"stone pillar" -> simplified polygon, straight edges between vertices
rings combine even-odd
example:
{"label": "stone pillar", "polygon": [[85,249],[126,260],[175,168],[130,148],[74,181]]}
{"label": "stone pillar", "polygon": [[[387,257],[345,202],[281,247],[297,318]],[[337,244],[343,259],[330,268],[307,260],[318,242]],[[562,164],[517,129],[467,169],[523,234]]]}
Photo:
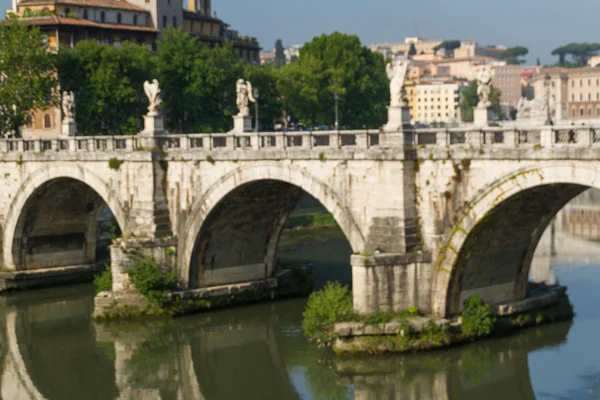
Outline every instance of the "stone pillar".
{"label": "stone pillar", "polygon": [[76,124],[74,118],[69,118],[65,117],[62,122],[62,136],[76,136],[77,130]]}
{"label": "stone pillar", "polygon": [[140,138],[138,144],[139,145],[144,148],[150,149],[156,146],[156,142],[155,137],[161,136],[165,134],[164,125],[164,118],[160,115],[152,115],[148,114],[144,116],[144,128],[139,134]]}
{"label": "stone pillar", "polygon": [[249,116],[238,115],[235,115],[231,118],[233,118],[233,128],[231,132],[236,133],[251,132],[252,130],[252,118]]}
{"label": "stone pillar", "polygon": [[487,127],[492,120],[493,122],[493,110],[489,108],[479,107],[474,107],[474,121],[473,125],[476,127]]}
{"label": "stone pillar", "polygon": [[388,107],[388,123],[383,128],[383,132],[380,136],[380,147],[403,147],[405,144],[412,145],[412,140],[408,143],[404,135],[408,133],[412,137],[412,128],[410,125],[410,114],[408,106],[404,105],[399,107],[394,107],[392,106]]}
{"label": "stone pillar", "polygon": [[555,142],[554,132],[551,126],[544,126],[540,131],[540,146],[545,147],[552,148]]}
{"label": "stone pillar", "polygon": [[408,254],[376,254],[372,256],[351,255],[353,289],[352,287],[354,311],[360,314],[366,314],[376,312],[398,312],[406,310],[411,307],[417,307],[422,313],[430,313],[431,304],[430,289],[432,277],[431,254],[427,252]]}

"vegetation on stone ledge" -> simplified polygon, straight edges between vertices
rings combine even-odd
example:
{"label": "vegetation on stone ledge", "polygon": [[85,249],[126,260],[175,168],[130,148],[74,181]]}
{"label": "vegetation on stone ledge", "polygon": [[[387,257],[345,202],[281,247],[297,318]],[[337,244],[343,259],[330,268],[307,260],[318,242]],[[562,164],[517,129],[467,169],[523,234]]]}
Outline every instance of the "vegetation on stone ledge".
{"label": "vegetation on stone ledge", "polygon": [[94,277],[94,283],[96,287],[96,293],[99,293],[103,291],[112,291],[112,273],[110,265],[106,265],[106,267],[104,271]]}
{"label": "vegetation on stone ledge", "polygon": [[170,292],[176,289],[176,271],[168,272],[162,269],[155,259],[140,258],[135,259],[131,268],[128,272],[129,277],[132,284],[148,301],[151,305],[162,306],[167,302]]}
{"label": "vegetation on stone ledge", "polygon": [[477,294],[473,294],[468,299],[464,301],[464,307],[461,315],[463,320],[462,331],[466,334],[481,337],[490,335],[494,329],[496,322],[496,318],[493,313],[489,304],[485,303]]}
{"label": "vegetation on stone ledge", "polygon": [[322,290],[312,293],[309,297],[303,316],[302,327],[306,337],[319,343],[329,343],[335,338],[333,331],[335,323],[345,321],[351,320],[354,315],[352,307],[352,298],[351,293],[347,286],[343,286],[337,282],[329,282]]}

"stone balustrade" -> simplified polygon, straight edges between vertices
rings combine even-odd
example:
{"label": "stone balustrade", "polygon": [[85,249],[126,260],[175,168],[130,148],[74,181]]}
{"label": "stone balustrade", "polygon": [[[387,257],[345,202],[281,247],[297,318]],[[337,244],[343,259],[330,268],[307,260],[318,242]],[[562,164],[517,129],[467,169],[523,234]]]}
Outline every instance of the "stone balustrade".
{"label": "stone balustrade", "polygon": [[[242,149],[247,150],[278,150],[290,148],[302,149],[349,148],[378,148],[383,137],[390,134],[375,130],[351,130],[347,131],[322,131],[239,133],[186,134],[167,134],[150,138],[143,138],[139,136],[83,136],[54,138],[0,139],[0,153],[57,151],[66,152],[115,151],[130,151],[157,148],[167,151],[172,150],[188,150],[201,149],[214,151]],[[489,127],[481,129],[467,128],[416,128],[404,131],[404,145],[425,146],[456,146],[456,145],[517,147],[521,146],[544,147],[567,146],[588,146],[600,144],[600,127],[563,126],[539,127],[534,126],[526,128]]]}

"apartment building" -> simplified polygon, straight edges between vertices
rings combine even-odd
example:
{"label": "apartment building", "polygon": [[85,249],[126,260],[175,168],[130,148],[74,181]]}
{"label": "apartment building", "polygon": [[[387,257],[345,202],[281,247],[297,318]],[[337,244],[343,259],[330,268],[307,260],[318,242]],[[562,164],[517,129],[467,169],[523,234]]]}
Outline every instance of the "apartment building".
{"label": "apartment building", "polygon": [[451,123],[460,121],[460,93],[466,84],[461,81],[432,81],[427,83],[417,84],[414,86],[412,103],[413,117],[415,121],[423,123]]}

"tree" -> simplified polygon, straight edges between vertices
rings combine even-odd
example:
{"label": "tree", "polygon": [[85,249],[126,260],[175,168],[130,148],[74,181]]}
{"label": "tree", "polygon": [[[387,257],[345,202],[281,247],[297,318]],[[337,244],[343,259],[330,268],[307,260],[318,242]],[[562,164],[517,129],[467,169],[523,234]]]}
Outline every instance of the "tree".
{"label": "tree", "polygon": [[85,135],[110,134],[134,134],[140,131],[142,117],[147,111],[148,102],[143,90],[143,82],[155,77],[152,73],[154,65],[153,55],[146,47],[126,42],[119,47],[107,46],[95,41],[81,41],[72,49],[62,49],[59,53],[58,70],[62,89],[75,92],[77,112],[75,116],[79,132]]}
{"label": "tree", "polygon": [[443,49],[448,53],[453,54],[456,49],[460,48],[461,44],[462,43],[458,40],[451,40],[447,41],[444,41],[439,45],[433,48],[433,51],[436,52],[441,49]]}
{"label": "tree", "polygon": [[413,56],[417,54],[417,51],[414,43],[411,43],[411,45],[409,49],[408,56]]}
{"label": "tree", "polygon": [[177,132],[222,132],[229,129],[232,115],[238,112],[235,107],[235,81],[242,76],[243,66],[232,46],[228,44],[213,47],[209,47],[180,29],[170,28],[163,32],[163,36],[157,50],[157,75],[161,85],[167,124],[170,130]]}
{"label": "tree", "polygon": [[282,41],[281,39],[277,39],[276,43],[275,44],[275,58],[274,62],[275,64],[275,68],[278,69],[282,67],[286,64],[286,55],[285,57]]}
{"label": "tree", "polygon": [[[590,58],[600,50],[600,43],[570,43],[568,44],[554,49],[551,54],[559,57],[559,65],[564,66],[585,66]],[[571,56],[572,64],[567,63],[566,55]]]}
{"label": "tree", "polygon": [[0,28],[0,133],[5,134],[13,131],[19,137],[21,126],[26,125],[32,122],[35,111],[42,110],[58,105],[59,98],[57,89],[58,85],[54,55],[48,51],[48,47],[40,30],[36,28],[32,28],[13,20],[7,20]]}
{"label": "tree", "polygon": [[539,66],[541,66],[541,62],[539,56],[536,61],[536,65]]}
{"label": "tree", "polygon": [[528,48],[521,46],[517,46],[510,48],[506,49],[501,55],[501,59],[507,62],[507,64],[518,65],[522,64],[526,61],[519,57],[525,57],[528,53]]}
{"label": "tree", "polygon": [[297,61],[287,65],[281,70],[280,81],[280,90],[286,105],[286,112],[291,112],[303,122],[313,125],[332,125],[334,121],[334,94],[337,90],[339,96],[339,119],[342,126],[360,128],[366,125],[370,127],[380,126],[385,120],[386,108],[389,101],[388,81],[385,72],[385,62],[383,56],[364,47],[356,36],[347,35],[336,32],[330,35],[323,35],[315,38],[309,43],[303,46]]}
{"label": "tree", "polygon": [[[462,90],[461,95],[460,109],[463,122],[469,122],[473,121],[473,110],[479,102],[479,99],[477,93],[478,84],[477,80],[473,80]],[[494,112],[494,114],[498,119],[501,115],[500,100],[501,91],[492,86],[490,93],[490,101],[492,104],[491,108]]]}
{"label": "tree", "polygon": [[277,84],[278,80],[278,70],[271,66],[262,67],[254,65],[246,64],[244,71],[244,78],[251,82],[254,89],[259,91],[259,97],[257,100],[259,104],[259,117],[262,126],[269,127],[277,120],[281,119],[283,111],[282,103]]}

